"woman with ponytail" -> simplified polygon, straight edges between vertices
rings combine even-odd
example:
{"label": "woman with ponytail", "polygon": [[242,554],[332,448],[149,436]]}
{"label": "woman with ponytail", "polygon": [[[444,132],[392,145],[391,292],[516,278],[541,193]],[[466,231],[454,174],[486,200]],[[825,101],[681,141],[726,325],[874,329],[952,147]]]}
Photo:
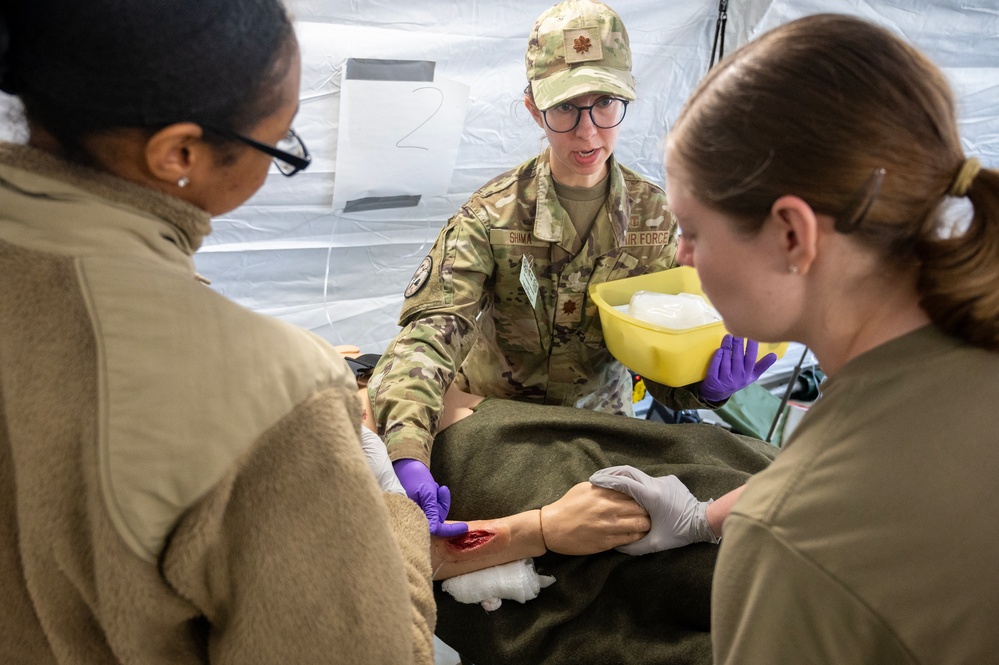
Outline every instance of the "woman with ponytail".
{"label": "woman with ponytail", "polygon": [[[727,518],[713,582],[712,631],[715,663],[979,663],[995,661],[999,642],[994,626],[999,613],[999,362],[999,173],[964,152],[958,133],[953,96],[940,70],[918,51],[888,31],[851,16],[814,15],[777,27],[721,62],[696,89],[667,138],[667,190],[682,233],[677,259],[697,269],[704,288],[732,333],[764,341],[797,340],[813,350],[827,376],[820,396],[771,466],[750,478]],[[965,198],[974,212],[955,225],[950,202]]]}

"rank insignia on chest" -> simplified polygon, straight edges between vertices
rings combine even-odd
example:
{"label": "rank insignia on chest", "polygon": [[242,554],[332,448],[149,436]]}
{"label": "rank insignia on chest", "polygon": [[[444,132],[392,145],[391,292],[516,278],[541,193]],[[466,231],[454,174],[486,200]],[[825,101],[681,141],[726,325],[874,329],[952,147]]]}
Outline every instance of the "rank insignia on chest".
{"label": "rank insignia on chest", "polygon": [[431,273],[433,265],[433,261],[431,256],[427,256],[423,260],[415,272],[408,285],[404,293],[406,299],[416,294],[424,285],[427,281]]}
{"label": "rank insignia on chest", "polygon": [[580,322],[583,312],[583,302],[584,294],[580,293],[560,293],[558,297],[556,317],[556,322],[561,325],[570,325]]}

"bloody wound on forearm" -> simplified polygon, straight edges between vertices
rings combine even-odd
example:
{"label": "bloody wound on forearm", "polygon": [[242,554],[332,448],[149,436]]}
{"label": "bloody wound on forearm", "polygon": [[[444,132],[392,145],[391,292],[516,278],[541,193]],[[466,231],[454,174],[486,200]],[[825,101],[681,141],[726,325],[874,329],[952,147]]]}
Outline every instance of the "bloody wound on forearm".
{"label": "bloody wound on forearm", "polygon": [[470,551],[478,548],[486,544],[494,539],[496,534],[492,532],[483,530],[470,531],[463,535],[447,540],[447,546],[451,549],[460,552]]}

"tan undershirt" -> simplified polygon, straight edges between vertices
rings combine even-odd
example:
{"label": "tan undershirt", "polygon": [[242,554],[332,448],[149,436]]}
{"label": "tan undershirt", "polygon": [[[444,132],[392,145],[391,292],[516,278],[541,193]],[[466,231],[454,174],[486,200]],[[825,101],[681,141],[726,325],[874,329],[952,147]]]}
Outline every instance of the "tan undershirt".
{"label": "tan undershirt", "polygon": [[[573,187],[562,184],[553,179],[555,192],[559,202],[572,222],[577,234],[579,245],[576,249],[577,254],[587,238],[594,222],[605,203],[609,190],[609,174],[592,187]],[[567,257],[569,253],[556,245],[553,249],[553,261],[558,261]]]}

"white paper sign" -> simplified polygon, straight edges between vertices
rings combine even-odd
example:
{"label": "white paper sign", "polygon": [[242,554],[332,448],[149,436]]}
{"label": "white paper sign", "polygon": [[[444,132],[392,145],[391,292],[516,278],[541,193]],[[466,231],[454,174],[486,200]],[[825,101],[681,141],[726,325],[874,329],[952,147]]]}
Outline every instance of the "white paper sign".
{"label": "white paper sign", "polygon": [[[453,81],[415,80],[373,80],[362,78],[348,76],[350,66],[345,66],[341,95],[337,159],[333,203],[334,210],[356,211],[416,205],[421,196],[439,196],[447,193],[457,156],[469,99],[469,87]],[[366,71],[392,72],[392,65],[370,68]]]}

